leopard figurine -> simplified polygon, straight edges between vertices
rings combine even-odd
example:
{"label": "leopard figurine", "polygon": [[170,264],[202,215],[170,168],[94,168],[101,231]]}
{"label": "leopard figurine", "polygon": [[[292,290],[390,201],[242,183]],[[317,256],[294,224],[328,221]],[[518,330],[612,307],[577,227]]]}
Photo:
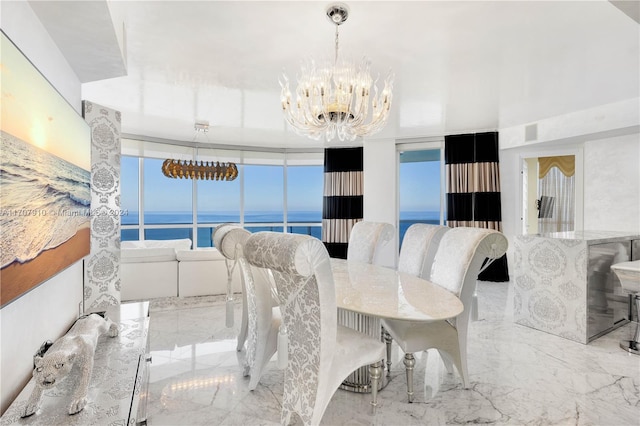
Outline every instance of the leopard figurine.
{"label": "leopard figurine", "polygon": [[83,410],[87,403],[87,394],[93,368],[95,349],[99,338],[103,333],[115,338],[118,334],[118,326],[109,319],[98,314],[90,314],[79,318],[65,335],[56,340],[42,356],[38,354],[34,358],[35,367],[32,374],[35,381],[35,387],[26,404],[22,417],[27,417],[33,414],[38,410],[43,391],[52,388],[67,376],[75,364],[80,368],[80,381],[77,385],[73,394],[71,403],[68,410],[69,414],[75,414]]}

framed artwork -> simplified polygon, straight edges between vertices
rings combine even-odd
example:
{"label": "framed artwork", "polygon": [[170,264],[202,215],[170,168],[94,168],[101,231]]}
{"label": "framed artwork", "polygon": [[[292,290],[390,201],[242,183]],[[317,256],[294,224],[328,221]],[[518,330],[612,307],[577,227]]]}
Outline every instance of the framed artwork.
{"label": "framed artwork", "polygon": [[90,128],[84,120],[31,63],[4,33],[1,33],[0,66],[1,89],[0,198],[0,306],[6,305],[89,254],[90,248],[90,177],[91,159]]}

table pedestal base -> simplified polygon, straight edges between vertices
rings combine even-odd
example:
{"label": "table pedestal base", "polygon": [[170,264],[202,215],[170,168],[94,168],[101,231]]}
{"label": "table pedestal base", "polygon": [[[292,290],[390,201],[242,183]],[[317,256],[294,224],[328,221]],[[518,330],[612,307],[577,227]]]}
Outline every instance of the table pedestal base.
{"label": "table pedestal base", "polygon": [[[345,310],[338,308],[338,325],[348,327],[378,339],[381,339],[381,319]],[[339,388],[345,390],[358,393],[371,393],[372,389],[369,371],[369,365],[359,368],[349,375],[342,383]],[[378,390],[380,390],[386,386],[388,381],[386,373],[383,373],[379,381]]]}

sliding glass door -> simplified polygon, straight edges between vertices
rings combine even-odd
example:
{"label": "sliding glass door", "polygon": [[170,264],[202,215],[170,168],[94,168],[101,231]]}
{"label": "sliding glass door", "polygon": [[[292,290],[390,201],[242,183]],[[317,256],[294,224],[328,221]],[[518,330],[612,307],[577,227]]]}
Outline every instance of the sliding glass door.
{"label": "sliding glass door", "polygon": [[421,149],[412,150],[406,149],[399,153],[399,223],[398,227],[400,248],[407,229],[414,223],[441,224],[445,216],[443,198],[443,165],[441,148]]}

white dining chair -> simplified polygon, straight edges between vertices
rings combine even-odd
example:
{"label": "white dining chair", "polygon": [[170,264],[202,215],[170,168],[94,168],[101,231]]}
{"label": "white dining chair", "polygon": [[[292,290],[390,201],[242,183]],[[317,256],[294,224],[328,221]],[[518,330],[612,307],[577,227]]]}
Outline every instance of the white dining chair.
{"label": "white dining chair", "polygon": [[244,361],[244,376],[250,375],[249,389],[254,390],[265,370],[268,363],[276,351],[278,331],[281,323],[280,307],[274,307],[272,301],[271,286],[266,282],[255,279],[257,269],[248,264],[243,254],[243,246],[252,233],[240,227],[232,227],[225,232],[218,242],[218,248],[225,257],[237,261],[240,268],[242,285],[247,303],[247,319],[246,350]]}
{"label": "white dining chair", "polygon": [[336,316],[336,296],[329,256],[323,243],[312,236],[268,232],[259,232],[251,235],[244,246],[244,254],[250,265],[271,269],[276,283],[278,294],[283,304],[282,317],[287,329],[288,355],[285,374],[281,416],[282,424],[289,424],[294,413],[298,415],[305,425],[318,425],[330,400],[344,378],[355,369],[363,365],[369,365],[372,383],[372,405],[377,405],[377,384],[381,377],[381,367],[385,351],[384,344],[379,340],[345,327],[338,326]]}
{"label": "white dining chair", "polygon": [[470,312],[478,274],[485,259],[496,259],[505,254],[508,244],[507,240],[501,232],[484,229],[460,227],[448,230],[442,237],[434,259],[430,277],[430,281],[446,289],[459,297],[465,308],[462,314],[452,320],[422,323],[384,319],[383,326],[405,353],[404,364],[406,368],[408,401],[413,402],[413,371],[415,364],[413,353],[433,348],[438,349],[447,368],[451,370],[451,363],[455,366],[462,379],[464,387],[468,388],[470,384],[467,366],[467,336],[470,319]]}
{"label": "white dining chair", "polygon": [[[441,240],[444,235],[450,228],[446,226],[417,223],[410,226],[406,232],[401,246],[397,271],[406,273],[429,280],[434,259]],[[392,343],[392,338],[386,329],[383,329],[383,334],[387,347],[387,376],[390,376]]]}
{"label": "white dining chair", "polygon": [[[238,263],[236,257],[230,253],[224,254],[220,249],[222,240],[227,233],[233,229],[241,228],[240,224],[224,223],[215,227],[212,233],[212,239],[214,247],[225,257],[225,263],[227,271],[226,317],[226,326],[230,328],[234,326],[233,307],[234,300],[231,288],[232,275]],[[240,352],[243,348],[246,340],[248,319],[247,308],[246,292],[243,286],[242,291],[242,304],[241,323],[238,334],[237,341],[236,350]]]}
{"label": "white dining chair", "polygon": [[[372,264],[377,263],[377,257],[380,249],[393,239],[395,232],[395,226],[383,222],[361,221],[355,224],[351,230],[347,252],[347,261],[354,261]],[[381,320],[376,317],[366,316],[359,313],[338,308],[338,324],[363,332],[375,338],[381,339],[382,334]],[[368,392],[371,385],[368,369],[364,367],[356,370],[344,380],[343,388],[360,392]]]}
{"label": "white dining chair", "polygon": [[410,226],[406,231],[400,251],[398,263],[398,271],[406,273],[429,280],[431,274],[431,270],[439,244],[443,236],[450,228],[446,226],[417,223]]}
{"label": "white dining chair", "polygon": [[349,238],[347,253],[347,260],[352,261],[359,261],[372,264],[376,259],[376,255],[381,247],[382,247],[393,238],[395,231],[395,227],[390,224],[381,222],[361,221],[353,225]]}

